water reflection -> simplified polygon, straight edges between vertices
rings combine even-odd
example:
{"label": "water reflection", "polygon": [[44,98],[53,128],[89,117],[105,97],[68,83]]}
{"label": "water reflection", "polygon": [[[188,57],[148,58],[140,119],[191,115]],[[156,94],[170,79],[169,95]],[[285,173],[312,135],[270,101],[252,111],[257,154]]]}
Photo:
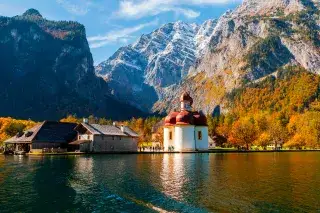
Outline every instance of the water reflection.
{"label": "water reflection", "polygon": [[69,178],[69,183],[68,183],[76,193],[75,200],[76,203],[81,203],[81,205],[85,205],[86,201],[85,198],[83,201],[82,197],[89,191],[90,191],[90,186],[92,185],[93,181],[93,162],[92,158],[86,157],[76,157],[73,170],[73,178]]}
{"label": "water reflection", "polygon": [[166,154],[163,158],[162,164],[162,168],[160,176],[163,189],[163,193],[171,197],[179,200],[183,200],[183,196],[182,189],[185,183],[188,182],[188,178],[185,174],[185,169],[183,161],[183,154],[177,154],[169,155],[171,154]]}
{"label": "water reflection", "polygon": [[317,212],[320,208],[320,153],[252,153],[248,154],[191,154],[141,155],[113,155],[33,157],[0,156],[0,212],[124,212],[153,212],[157,211],[180,212]]}

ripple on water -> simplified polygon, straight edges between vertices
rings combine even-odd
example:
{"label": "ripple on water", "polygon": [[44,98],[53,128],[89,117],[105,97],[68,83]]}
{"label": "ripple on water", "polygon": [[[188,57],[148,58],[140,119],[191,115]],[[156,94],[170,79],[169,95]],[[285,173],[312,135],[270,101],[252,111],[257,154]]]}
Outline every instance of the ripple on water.
{"label": "ripple on water", "polygon": [[0,212],[43,212],[44,208],[48,212],[315,212],[319,210],[320,190],[320,153],[311,153],[269,153],[235,154],[184,154],[146,155],[112,155],[39,157],[35,158],[28,157],[18,158],[14,156],[0,156]]}

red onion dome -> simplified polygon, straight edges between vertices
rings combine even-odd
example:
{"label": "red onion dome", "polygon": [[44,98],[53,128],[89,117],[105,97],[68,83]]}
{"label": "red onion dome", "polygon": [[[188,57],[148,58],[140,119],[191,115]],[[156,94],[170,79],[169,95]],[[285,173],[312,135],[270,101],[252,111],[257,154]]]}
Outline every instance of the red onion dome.
{"label": "red onion dome", "polygon": [[176,120],[176,124],[181,125],[192,125],[194,124],[194,120],[193,115],[191,112],[187,111],[183,110],[185,111],[182,111],[177,115]]}
{"label": "red onion dome", "polygon": [[206,116],[202,113],[200,112],[201,113],[197,112],[194,112],[193,116],[194,118],[194,124],[198,126],[207,126],[207,120]]}
{"label": "red onion dome", "polygon": [[175,125],[176,123],[176,118],[179,113],[180,112],[171,112],[165,119],[165,124],[166,126]]}
{"label": "red onion dome", "polygon": [[189,101],[190,103],[191,106],[193,104],[193,100],[191,96],[190,96],[188,92],[184,92],[180,97],[180,102]]}

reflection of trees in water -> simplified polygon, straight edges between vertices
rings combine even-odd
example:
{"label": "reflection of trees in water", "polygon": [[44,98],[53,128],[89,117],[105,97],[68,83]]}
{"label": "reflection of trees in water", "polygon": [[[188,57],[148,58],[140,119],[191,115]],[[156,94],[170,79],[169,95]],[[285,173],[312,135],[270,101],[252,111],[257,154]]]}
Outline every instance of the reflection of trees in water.
{"label": "reflection of trees in water", "polygon": [[[206,203],[207,208],[212,211],[226,211],[224,210],[234,211],[267,212],[264,210],[268,209],[272,212],[304,212],[307,206],[315,206],[316,200],[308,195],[315,195],[314,187],[307,187],[315,173],[315,169],[302,162],[307,160],[303,153],[240,153],[230,154],[214,154],[210,155],[210,181],[205,190],[207,195],[203,197],[202,203]],[[314,161],[315,155],[308,160]],[[306,211],[311,213],[311,209]],[[315,183],[310,184],[315,186]]]}
{"label": "reflection of trees in water", "polygon": [[0,190],[1,205],[0,212],[112,212],[116,211],[143,212],[153,211],[200,212],[205,208],[212,212],[265,212],[269,210],[277,212],[315,212],[320,198],[318,191],[320,184],[319,178],[320,170],[318,166],[320,162],[319,153],[266,153],[234,154],[187,154],[149,155],[103,155],[68,157],[38,157],[0,156],[0,176],[2,180]]}

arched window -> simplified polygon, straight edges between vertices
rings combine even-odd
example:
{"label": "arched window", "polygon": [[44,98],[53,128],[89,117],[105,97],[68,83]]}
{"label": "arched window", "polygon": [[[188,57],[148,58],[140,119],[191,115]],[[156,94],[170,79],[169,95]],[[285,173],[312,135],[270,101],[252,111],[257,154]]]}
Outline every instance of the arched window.
{"label": "arched window", "polygon": [[172,140],[173,136],[172,131],[170,131],[169,134],[169,140]]}

